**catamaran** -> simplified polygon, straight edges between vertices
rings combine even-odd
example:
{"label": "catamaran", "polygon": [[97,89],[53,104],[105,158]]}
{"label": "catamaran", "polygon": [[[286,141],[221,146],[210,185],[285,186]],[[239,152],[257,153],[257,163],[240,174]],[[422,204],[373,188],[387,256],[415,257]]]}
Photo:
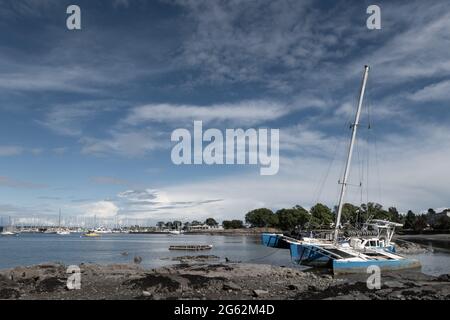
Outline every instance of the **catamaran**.
{"label": "catamaran", "polygon": [[371,230],[377,232],[375,236],[367,238],[359,234],[354,236],[340,237],[341,218],[352,158],[361,112],[369,71],[369,66],[365,66],[355,119],[353,124],[351,137],[341,190],[333,235],[331,239],[303,238],[299,240],[281,234],[265,233],[261,236],[263,244],[270,247],[289,249],[292,260],[296,263],[303,265],[315,267],[326,267],[331,269],[334,274],[357,273],[366,273],[369,266],[376,266],[383,270],[396,270],[414,268],[419,268],[421,264],[417,260],[404,257],[395,253],[395,248],[391,240],[396,226],[401,225],[383,220],[373,220],[366,223],[361,230]]}

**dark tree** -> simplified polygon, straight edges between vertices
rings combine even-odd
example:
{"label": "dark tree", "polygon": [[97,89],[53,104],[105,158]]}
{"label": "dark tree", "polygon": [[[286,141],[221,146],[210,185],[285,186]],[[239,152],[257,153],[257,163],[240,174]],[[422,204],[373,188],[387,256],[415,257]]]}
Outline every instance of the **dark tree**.
{"label": "dark tree", "polygon": [[283,230],[292,230],[296,227],[303,229],[310,219],[310,214],[303,207],[297,206],[291,209],[281,209],[276,212],[276,216],[278,217],[278,226]]}
{"label": "dark tree", "polygon": [[405,220],[404,226],[404,229],[413,229],[417,218],[415,214],[410,210],[407,213]]}
{"label": "dark tree", "polygon": [[390,217],[390,221],[396,222],[398,223],[402,223],[402,217],[399,213],[397,209],[394,207],[390,207],[388,210]]}
{"label": "dark tree", "polygon": [[272,211],[272,210],[265,208],[260,208],[251,211],[247,213],[245,217],[245,221],[251,225],[253,227],[272,227],[277,225],[278,223],[278,217]]}
{"label": "dark tree", "polygon": [[172,222],[168,222],[165,224],[166,228],[171,229],[173,229],[173,223]]}
{"label": "dark tree", "polygon": [[413,226],[414,231],[420,232],[424,230],[428,225],[427,224],[427,220],[425,215],[421,215],[417,217],[415,222]]}
{"label": "dark tree", "polygon": [[[341,220],[341,224],[343,224],[348,223],[352,225],[356,225],[361,222],[360,215],[359,216],[360,210],[360,208],[354,205],[349,203],[345,203],[343,206]],[[335,216],[337,213],[337,205],[335,208]]]}
{"label": "dark tree", "polygon": [[218,224],[215,219],[211,218],[207,218],[205,221],[205,224],[209,226],[214,227],[218,225]]}
{"label": "dark tree", "polygon": [[224,229],[240,229],[244,227],[243,222],[240,220],[234,220],[228,221],[230,220],[224,220],[222,223]]}
{"label": "dark tree", "polygon": [[327,207],[327,206],[320,203],[317,204],[311,208],[310,213],[311,213],[310,226],[314,228],[329,228],[331,224],[333,221],[333,215],[331,209]]}
{"label": "dark tree", "polygon": [[436,221],[436,222],[433,227],[434,229],[439,230],[450,230],[450,217],[445,214],[442,214]]}
{"label": "dark tree", "polygon": [[173,228],[177,229],[177,231],[180,227],[181,229],[182,223],[181,221],[180,221],[173,221]]}

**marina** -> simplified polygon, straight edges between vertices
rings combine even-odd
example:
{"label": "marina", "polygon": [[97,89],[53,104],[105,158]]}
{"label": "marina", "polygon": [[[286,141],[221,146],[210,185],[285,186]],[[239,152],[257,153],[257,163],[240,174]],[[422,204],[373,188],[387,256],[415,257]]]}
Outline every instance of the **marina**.
{"label": "marina", "polygon": [[[221,261],[229,260],[244,263],[262,264],[291,267],[301,270],[306,270],[310,267],[295,264],[291,259],[289,250],[276,249],[262,245],[260,236],[239,236],[203,235],[197,234],[172,237],[162,234],[106,234],[94,239],[85,237],[80,237],[82,233],[75,233],[65,236],[60,236],[56,234],[30,233],[26,233],[11,237],[0,237],[0,270],[22,266],[28,266],[52,262],[60,262],[68,265],[86,263],[93,263],[102,265],[115,264],[133,264],[133,257],[138,256],[142,257],[141,267],[152,268],[171,265],[176,263],[170,259],[183,255],[197,256],[198,251],[187,251],[167,250],[170,245],[179,245],[205,243],[213,244],[213,248],[207,254],[218,256]],[[422,266],[421,271],[426,274],[438,276],[447,273],[450,268],[450,247],[434,247],[433,241],[426,243],[430,251],[407,256],[419,260]],[[125,251],[128,255],[122,255]]]}
{"label": "marina", "polygon": [[211,245],[198,245],[192,244],[194,245],[171,245],[169,248],[169,250],[180,250],[195,251],[210,250],[214,247]]}

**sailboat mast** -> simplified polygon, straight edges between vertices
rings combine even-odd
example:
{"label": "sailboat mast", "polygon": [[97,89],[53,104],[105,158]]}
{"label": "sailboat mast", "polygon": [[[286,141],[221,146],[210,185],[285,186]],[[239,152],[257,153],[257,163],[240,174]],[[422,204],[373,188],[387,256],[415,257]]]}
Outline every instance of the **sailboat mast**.
{"label": "sailboat mast", "polygon": [[350,145],[349,147],[347,160],[343,178],[339,201],[338,209],[335,226],[334,241],[337,242],[338,240],[338,235],[341,218],[342,211],[344,203],[344,199],[347,186],[347,182],[349,174],[352,157],[355,142],[356,138],[357,129],[359,125],[359,121],[362,107],[363,99],[367,82],[369,70],[369,66],[366,65],[365,68],[361,87],[360,94],[358,102],[358,106],[354,122],[352,126],[352,133]]}

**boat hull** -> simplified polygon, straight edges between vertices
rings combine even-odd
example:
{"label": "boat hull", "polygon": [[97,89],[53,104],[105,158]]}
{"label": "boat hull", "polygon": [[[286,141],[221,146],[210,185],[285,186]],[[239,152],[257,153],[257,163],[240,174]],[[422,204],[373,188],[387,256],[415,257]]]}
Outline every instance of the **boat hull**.
{"label": "boat hull", "polygon": [[290,243],[290,252],[292,261],[295,263],[307,266],[316,267],[330,267],[332,264],[332,260],[331,258],[320,253],[316,251],[314,246],[297,244],[298,243]]}
{"label": "boat hull", "polygon": [[379,267],[381,271],[396,271],[406,269],[417,269],[421,267],[420,262],[416,260],[412,259],[402,259],[398,260],[392,260],[358,261],[332,260],[332,269],[334,275],[346,274],[363,273],[367,273],[369,266],[375,266]]}
{"label": "boat hull", "polygon": [[283,239],[283,235],[279,234],[267,233],[263,233],[262,236],[262,241],[263,245],[274,248],[278,248],[289,249],[289,244],[284,240]]}

